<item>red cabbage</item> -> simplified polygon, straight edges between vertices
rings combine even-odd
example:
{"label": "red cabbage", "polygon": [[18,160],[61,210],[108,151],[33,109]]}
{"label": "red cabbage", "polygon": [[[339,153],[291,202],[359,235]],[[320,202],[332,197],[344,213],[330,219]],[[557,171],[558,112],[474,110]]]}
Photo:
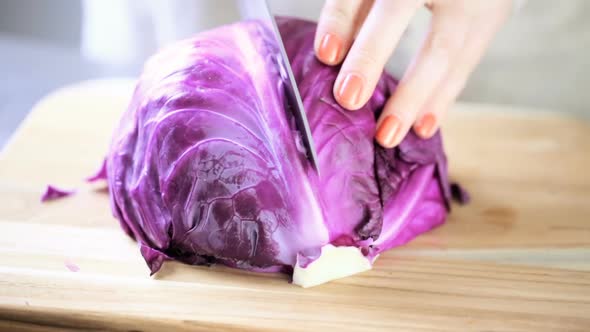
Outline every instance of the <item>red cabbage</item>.
{"label": "red cabbage", "polygon": [[55,200],[69,196],[74,194],[76,190],[71,190],[61,189],[56,187],[52,185],[47,185],[46,189],[42,195],[40,200],[42,201],[40,202],[46,202]]}
{"label": "red cabbage", "polygon": [[105,159],[102,164],[100,168],[96,171],[96,173],[86,178],[86,182],[91,183],[107,179],[107,173],[106,159]]}
{"label": "red cabbage", "polygon": [[179,42],[159,52],[147,62],[128,109],[115,133],[107,160],[107,172],[112,208],[123,229],[139,242],[142,254],[154,274],[167,258],[193,264],[220,263],[239,268],[257,271],[292,271],[298,258],[303,266],[317,258],[322,247],[328,244],[360,247],[364,255],[371,258],[383,251],[402,244],[444,222],[448,210],[451,192],[440,133],[424,141],[411,132],[396,149],[383,149],[373,140],[376,120],[386,100],[396,88],[396,80],[384,73],[372,97],[364,107],[354,112],[343,110],[334,99],[331,91],[339,68],[325,66],[316,60],[313,50],[315,24],[297,19],[279,18],[278,23],[301,93],[317,148],[322,176],[318,177],[307,160],[292,118],[286,106],[282,80],[275,64],[277,52],[269,41],[269,31],[256,22],[243,22],[202,33],[191,39]]}

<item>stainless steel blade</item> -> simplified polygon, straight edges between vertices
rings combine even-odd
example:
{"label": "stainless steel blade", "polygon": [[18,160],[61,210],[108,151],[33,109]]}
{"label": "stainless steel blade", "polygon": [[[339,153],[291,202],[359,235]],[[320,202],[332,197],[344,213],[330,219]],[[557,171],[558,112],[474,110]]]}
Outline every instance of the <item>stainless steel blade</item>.
{"label": "stainless steel blade", "polygon": [[302,140],[307,152],[307,156],[315,170],[319,173],[319,166],[317,154],[308,121],[303,104],[292,70],[284,45],[274,18],[266,0],[237,0],[240,13],[243,19],[251,19],[260,20],[268,25],[274,36],[280,55],[278,59],[281,63],[277,63],[278,68],[285,83],[286,94],[289,99],[289,105],[296,121],[297,128],[301,135]]}

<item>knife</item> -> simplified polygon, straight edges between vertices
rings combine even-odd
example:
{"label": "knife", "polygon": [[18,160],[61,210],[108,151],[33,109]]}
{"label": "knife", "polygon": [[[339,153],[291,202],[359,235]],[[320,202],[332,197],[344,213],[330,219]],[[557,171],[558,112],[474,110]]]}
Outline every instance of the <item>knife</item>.
{"label": "knife", "polygon": [[303,104],[282,39],[275,21],[268,4],[266,0],[237,0],[240,14],[243,19],[259,20],[268,25],[274,38],[273,38],[279,52],[278,61],[279,71],[283,80],[289,104],[296,121],[297,128],[301,134],[301,138],[307,152],[307,156],[313,167],[319,175],[319,166],[317,154],[308,121]]}

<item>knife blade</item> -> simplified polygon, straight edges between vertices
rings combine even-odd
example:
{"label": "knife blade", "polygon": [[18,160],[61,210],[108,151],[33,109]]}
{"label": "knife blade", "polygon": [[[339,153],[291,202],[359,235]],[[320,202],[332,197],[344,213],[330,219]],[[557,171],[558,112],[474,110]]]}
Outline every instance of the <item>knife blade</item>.
{"label": "knife blade", "polygon": [[246,19],[259,20],[268,25],[273,35],[276,46],[279,51],[278,61],[279,71],[283,80],[290,108],[295,119],[296,125],[300,133],[303,144],[306,149],[307,156],[313,167],[319,175],[319,166],[317,153],[300,93],[287,55],[282,38],[280,34],[275,20],[270,10],[270,8],[266,0],[237,0],[241,18]]}

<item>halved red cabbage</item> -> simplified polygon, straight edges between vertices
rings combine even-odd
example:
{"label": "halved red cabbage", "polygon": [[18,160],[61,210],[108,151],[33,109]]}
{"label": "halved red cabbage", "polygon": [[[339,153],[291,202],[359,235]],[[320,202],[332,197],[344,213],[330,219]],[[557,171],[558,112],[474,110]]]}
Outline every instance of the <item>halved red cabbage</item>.
{"label": "halved red cabbage", "polygon": [[140,243],[141,252],[154,274],[165,259],[173,259],[192,264],[220,263],[239,268],[257,271],[292,271],[297,259],[303,264],[313,261],[324,245],[357,246],[368,257],[402,244],[444,222],[449,207],[450,189],[440,133],[427,140],[420,139],[411,132],[396,149],[383,149],[373,141],[376,120],[386,100],[396,88],[396,81],[388,74],[383,75],[370,101],[357,112],[346,111],[335,102],[331,91],[339,68],[325,66],[316,60],[313,50],[315,24],[298,19],[280,18],[278,23],[303,99],[317,149],[322,176],[318,177],[306,159],[292,116],[288,113],[281,79],[275,63],[277,51],[269,41],[269,32],[258,22],[243,22],[209,31],[164,49],[147,62],[128,109],[115,133],[107,160],[107,170],[112,209],[126,232]]}

